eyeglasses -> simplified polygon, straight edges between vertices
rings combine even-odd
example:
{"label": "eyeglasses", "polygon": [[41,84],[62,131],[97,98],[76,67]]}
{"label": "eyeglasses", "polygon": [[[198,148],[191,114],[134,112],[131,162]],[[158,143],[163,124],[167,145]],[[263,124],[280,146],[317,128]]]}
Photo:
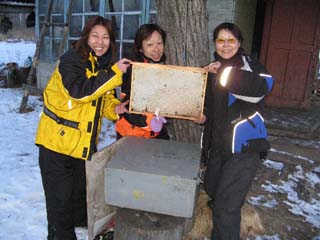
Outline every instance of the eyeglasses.
{"label": "eyeglasses", "polygon": [[233,38],[226,39],[218,38],[217,40],[216,38],[216,43],[219,44],[224,44],[226,42],[229,44],[235,44],[237,41],[237,39]]}

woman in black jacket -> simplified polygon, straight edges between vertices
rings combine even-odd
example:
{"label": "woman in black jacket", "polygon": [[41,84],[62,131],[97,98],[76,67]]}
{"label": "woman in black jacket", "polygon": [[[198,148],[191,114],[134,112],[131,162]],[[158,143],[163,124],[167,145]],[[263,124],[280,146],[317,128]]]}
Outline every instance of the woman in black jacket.
{"label": "woman in black jacket", "polygon": [[273,79],[263,65],[246,54],[241,47],[243,39],[239,28],[234,23],[222,23],[215,29],[213,34],[216,52],[214,54],[215,60],[206,67],[209,71],[204,117],[201,121],[206,123],[203,135],[202,160],[206,162],[206,171],[204,185],[205,190],[211,198],[210,204],[213,214],[213,224],[212,239],[219,240],[224,239],[233,240],[240,239],[241,208],[256,172],[260,159],[264,157],[269,148],[264,121],[259,111],[264,96],[270,92],[273,84]]}
{"label": "woman in black jacket", "polygon": [[[133,51],[134,53],[133,60],[139,62],[158,64],[163,64],[166,58],[165,56],[164,49],[166,38],[166,33],[161,27],[155,24],[144,24],[136,32]],[[124,113],[116,123],[117,140],[118,139],[125,136],[133,136],[149,138],[169,139],[167,132],[167,130],[163,124],[167,122],[164,117],[154,116],[154,114],[142,114]],[[130,67],[124,77],[124,82],[121,88],[122,102],[127,104],[129,103],[131,87],[131,78],[132,68]]]}

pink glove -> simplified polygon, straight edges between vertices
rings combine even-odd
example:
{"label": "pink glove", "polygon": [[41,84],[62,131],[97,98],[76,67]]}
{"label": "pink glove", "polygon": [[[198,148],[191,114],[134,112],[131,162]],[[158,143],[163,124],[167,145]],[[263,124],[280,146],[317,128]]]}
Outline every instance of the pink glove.
{"label": "pink glove", "polygon": [[150,124],[152,131],[156,132],[160,132],[163,126],[163,123],[166,123],[167,121],[164,117],[160,116],[154,116],[151,120]]}

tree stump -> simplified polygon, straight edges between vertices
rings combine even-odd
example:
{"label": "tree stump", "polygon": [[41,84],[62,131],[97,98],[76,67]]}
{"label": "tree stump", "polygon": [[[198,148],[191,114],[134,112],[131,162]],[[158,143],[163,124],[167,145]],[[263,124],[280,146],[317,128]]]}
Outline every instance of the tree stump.
{"label": "tree stump", "polygon": [[192,220],[180,217],[177,217],[154,213],[142,211],[123,208],[118,208],[115,219],[114,238],[116,240],[181,240],[186,232],[190,230],[191,224]]}

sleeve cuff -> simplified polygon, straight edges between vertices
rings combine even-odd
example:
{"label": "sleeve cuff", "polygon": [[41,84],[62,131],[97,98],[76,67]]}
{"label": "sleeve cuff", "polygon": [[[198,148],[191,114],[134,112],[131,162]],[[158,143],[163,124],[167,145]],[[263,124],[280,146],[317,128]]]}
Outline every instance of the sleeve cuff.
{"label": "sleeve cuff", "polygon": [[122,76],[123,74],[123,73],[119,68],[116,62],[111,68],[116,74]]}

